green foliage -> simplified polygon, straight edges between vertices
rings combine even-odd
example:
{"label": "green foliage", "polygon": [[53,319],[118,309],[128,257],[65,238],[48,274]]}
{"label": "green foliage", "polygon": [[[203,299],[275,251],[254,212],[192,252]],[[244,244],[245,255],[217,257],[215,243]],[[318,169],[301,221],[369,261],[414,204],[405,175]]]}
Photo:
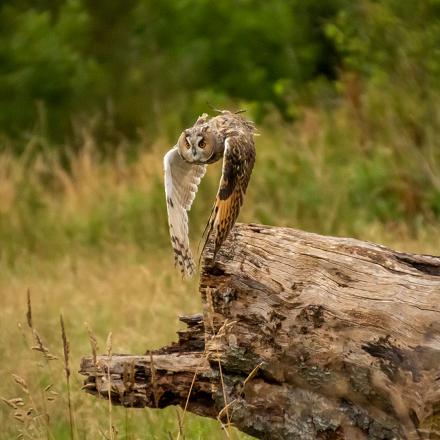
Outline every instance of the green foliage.
{"label": "green foliage", "polygon": [[383,132],[384,121],[393,121],[389,126],[403,131],[415,145],[422,146],[426,141],[425,136],[431,130],[439,131],[436,103],[440,95],[440,1],[434,0],[414,3],[395,0],[366,1],[356,2],[339,11],[337,18],[326,26],[326,33],[334,42],[343,60],[343,68],[356,72],[363,80],[362,86],[363,102],[372,132]]}
{"label": "green foliage", "polygon": [[166,130],[170,121],[161,121],[159,115],[175,112],[179,125],[182,119],[190,121],[194,112],[206,110],[208,100],[215,106],[223,105],[228,98],[257,103],[259,108],[269,103],[274,104],[287,116],[293,112],[288,107],[303,85],[319,76],[334,77],[338,57],[331,41],[323,32],[324,24],[336,15],[340,0],[322,3],[278,0],[271,2],[226,0],[221,2],[176,0],[131,0],[127,2],[79,0],[61,0],[53,4],[48,2],[6,1],[0,9],[0,60],[0,131],[16,138],[35,127],[53,139],[64,139],[72,130],[72,120],[93,125],[100,137],[121,133],[130,136],[140,128]]}
{"label": "green foliage", "polygon": [[429,0],[422,2],[414,3],[395,0],[384,0],[380,1],[369,0],[360,2],[355,2],[340,11],[336,20],[332,23],[327,25],[326,32],[335,42],[339,51],[343,55],[346,65],[363,73],[372,79],[376,83],[382,83],[388,80],[413,79],[413,85],[427,88],[440,85],[439,75],[440,71],[440,2],[436,0]]}
{"label": "green foliage", "polygon": [[[385,92],[389,116],[397,119],[418,139],[428,123],[440,90],[440,9],[439,0],[429,0],[415,4],[393,0],[334,0],[323,2],[296,0],[276,0],[269,2],[254,0],[191,1],[185,0],[130,0],[126,2],[81,0],[66,0],[31,2],[6,0],[0,8],[0,133],[4,138],[19,139],[33,131],[53,141],[64,141],[85,126],[101,140],[101,150],[106,151],[123,137],[136,137],[140,131],[150,139],[159,133],[174,134],[177,129],[193,120],[194,115],[206,110],[208,106],[246,106],[259,121],[273,107],[287,119],[299,119],[302,105],[319,104],[334,107],[337,90],[344,91],[339,81],[346,71],[355,72],[359,76],[368,116],[372,116],[372,126],[383,118]],[[20,141],[12,144],[19,150]]]}
{"label": "green foliage", "polygon": [[0,37],[0,127],[4,130],[18,136],[23,129],[31,129],[36,122],[40,123],[40,132],[50,135],[54,130],[60,133],[68,127],[68,113],[81,112],[81,107],[86,105],[86,97],[89,89],[99,76],[99,68],[95,61],[84,54],[85,45],[87,41],[86,35],[89,24],[88,16],[78,0],[68,0],[59,9],[56,21],[48,10],[26,9],[21,11],[12,5],[5,4],[0,11],[1,32]]}

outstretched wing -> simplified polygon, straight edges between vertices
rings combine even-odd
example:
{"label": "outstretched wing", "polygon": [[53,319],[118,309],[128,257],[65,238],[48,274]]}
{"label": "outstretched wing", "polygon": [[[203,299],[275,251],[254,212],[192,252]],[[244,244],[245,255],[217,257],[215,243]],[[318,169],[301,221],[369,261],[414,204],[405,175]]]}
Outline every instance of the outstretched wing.
{"label": "outstretched wing", "polygon": [[164,156],[164,168],[165,188],[168,219],[170,235],[175,257],[175,261],[180,267],[183,276],[192,276],[195,271],[195,266],[189,244],[188,231],[188,217],[187,213],[190,209],[200,182],[206,171],[206,165],[201,165],[191,164],[183,160],[179,154],[177,148],[175,147]]}
{"label": "outstretched wing", "polygon": [[255,148],[252,136],[246,135],[230,136],[225,141],[225,146],[221,180],[215,203],[212,209],[211,215],[205,230],[206,236],[203,248],[206,246],[206,243],[213,230],[215,234],[214,260],[219,249],[235,223],[242,205],[255,160]]}

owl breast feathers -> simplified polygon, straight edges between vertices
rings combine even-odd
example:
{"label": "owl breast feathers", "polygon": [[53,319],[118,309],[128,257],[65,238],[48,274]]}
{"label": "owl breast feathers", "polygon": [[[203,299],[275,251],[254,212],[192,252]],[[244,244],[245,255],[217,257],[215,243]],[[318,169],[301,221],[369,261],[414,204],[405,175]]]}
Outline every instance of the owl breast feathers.
{"label": "owl breast feathers", "polygon": [[187,213],[190,209],[200,182],[206,171],[207,164],[213,163],[223,157],[222,175],[215,202],[205,229],[203,249],[211,234],[215,234],[214,243],[214,258],[238,217],[255,160],[255,148],[253,138],[255,130],[253,123],[234,113],[223,111],[217,116],[210,119],[206,113],[198,118],[194,126],[183,131],[177,143],[164,157],[164,169],[166,202],[170,235],[176,263],[180,268],[183,276],[192,276],[195,272],[195,265],[189,245]]}

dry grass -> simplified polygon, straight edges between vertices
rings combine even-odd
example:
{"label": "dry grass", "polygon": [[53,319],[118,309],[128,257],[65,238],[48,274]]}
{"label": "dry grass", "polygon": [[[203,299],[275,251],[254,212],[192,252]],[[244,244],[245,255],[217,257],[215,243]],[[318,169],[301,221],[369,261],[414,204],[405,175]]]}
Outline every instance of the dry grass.
{"label": "dry grass", "polygon": [[[124,410],[90,396],[81,390],[82,380],[76,372],[82,355],[92,352],[95,358],[110,331],[115,336],[106,349],[112,353],[140,353],[170,343],[179,327],[177,315],[199,312],[201,308],[196,282],[182,282],[172,263],[163,199],[161,158],[171,142],[162,140],[147,148],[133,161],[129,160],[122,147],[112,160],[104,160],[97,155],[94,140],[84,134],[83,146],[76,155],[64,153],[64,166],[60,154],[53,151],[37,154],[33,143],[29,145],[26,154],[19,158],[7,153],[0,154],[0,354],[1,358],[0,417],[3,438],[87,439],[114,438],[121,440],[182,438],[191,439],[224,439],[226,434],[244,438],[233,430],[223,431],[219,423],[184,414],[177,419],[174,410]],[[352,236],[381,243],[404,251],[438,254],[440,247],[439,223],[435,208],[439,196],[440,162],[435,142],[415,151],[398,128],[389,146],[379,139],[369,139],[361,147],[356,129],[349,124],[351,118],[339,115],[329,122],[322,113],[311,111],[297,127],[286,127],[272,120],[276,129],[263,129],[257,145],[258,159],[241,220],[297,227],[322,233]],[[220,164],[207,173],[191,214],[193,238],[200,235],[217,187]],[[223,414],[228,422],[231,403],[225,401]]]}
{"label": "dry grass", "polygon": [[[53,384],[45,394],[52,398],[45,402],[50,419],[51,438],[70,439],[69,413],[66,409],[68,399],[63,358],[63,344],[60,340],[57,320],[58,312],[63,311],[65,331],[69,334],[69,357],[71,373],[71,403],[75,421],[75,438],[100,439],[105,431],[108,439],[109,410],[106,402],[88,395],[81,390],[82,379],[76,372],[81,356],[90,353],[89,339],[84,320],[93,323],[97,338],[104,347],[109,328],[114,333],[112,352],[141,353],[147,349],[161,346],[173,340],[179,325],[176,317],[180,314],[200,311],[200,305],[194,284],[183,284],[168,264],[151,257],[142,262],[135,262],[134,251],[127,248],[128,264],[123,255],[114,256],[112,261],[91,256],[77,259],[75,272],[67,260],[48,265],[38,261],[33,262],[33,269],[27,272],[23,267],[19,277],[15,275],[0,279],[3,308],[1,327],[0,350],[9,356],[4,356],[0,373],[6,379],[13,371],[20,383],[5,379],[0,386],[0,395],[7,400],[23,398],[26,407],[15,415],[23,418],[30,407],[42,412],[42,389]],[[128,425],[130,439],[167,438],[167,432],[177,435],[176,417],[173,409],[163,411],[147,410],[126,411],[118,407],[112,407],[112,424],[119,432],[118,439],[125,439]],[[61,355],[59,360],[46,362],[43,352],[36,352],[38,357],[32,356],[30,334],[26,344],[20,344],[20,333],[16,323],[26,319],[26,289],[32,285],[33,323],[50,351]],[[187,414],[185,425],[186,439],[208,438],[221,439],[224,435],[215,421],[207,422]],[[8,404],[1,402],[0,417],[4,438],[15,438],[24,423],[14,418],[14,413]],[[45,438],[44,425],[39,422],[39,430],[33,429],[33,438]],[[52,401],[53,392],[57,392],[57,398]],[[32,396],[34,404],[30,404],[28,395]],[[60,399],[66,400],[66,405],[60,405]]]}
{"label": "dry grass", "polygon": [[66,333],[62,313],[60,316],[61,339],[62,339],[63,350],[64,370],[66,379],[67,393],[68,406],[69,420],[70,434],[71,440],[74,440],[74,421],[71,398],[70,379],[71,372],[69,361],[70,349],[70,345]]}
{"label": "dry grass", "polygon": [[[123,251],[103,258],[91,255],[65,257],[54,264],[27,258],[15,271],[0,279],[0,290],[2,294],[2,312],[0,346],[3,358],[0,374],[5,378],[11,373],[17,374],[14,380],[4,380],[0,386],[0,395],[18,407],[13,409],[4,403],[0,416],[4,438],[14,439],[26,427],[27,438],[70,438],[70,423],[65,404],[60,405],[60,399],[68,399],[68,391],[63,384],[64,363],[60,360],[47,360],[45,348],[34,353],[39,357],[33,356],[30,348],[35,342],[30,342],[33,335],[28,332],[26,344],[20,343],[21,337],[17,322],[26,321],[26,290],[31,286],[34,309],[27,315],[32,317],[33,327],[38,329],[42,346],[56,355],[64,351],[57,328],[57,314],[62,310],[70,340],[71,389],[71,403],[76,422],[75,428],[76,438],[100,439],[109,421],[108,404],[84,393],[81,389],[81,378],[76,373],[80,357],[90,352],[89,340],[84,321],[92,322],[101,345],[105,347],[105,340],[110,328],[115,336],[112,352],[143,353],[145,349],[159,347],[174,339],[178,324],[176,318],[179,314],[196,312],[201,309],[195,283],[182,283],[168,262],[171,256],[164,254],[161,258],[149,256],[140,262],[137,250],[127,248]],[[119,439],[168,438],[168,432],[175,438],[181,430],[181,438],[192,439],[204,438],[223,439],[225,433],[215,421],[204,421],[187,414],[184,422],[177,424],[174,411],[134,410],[129,412],[115,406],[112,410],[111,426],[119,430]],[[434,245],[429,242],[423,244],[409,240],[400,244],[401,248],[434,251]],[[233,438],[241,438],[237,433]]]}

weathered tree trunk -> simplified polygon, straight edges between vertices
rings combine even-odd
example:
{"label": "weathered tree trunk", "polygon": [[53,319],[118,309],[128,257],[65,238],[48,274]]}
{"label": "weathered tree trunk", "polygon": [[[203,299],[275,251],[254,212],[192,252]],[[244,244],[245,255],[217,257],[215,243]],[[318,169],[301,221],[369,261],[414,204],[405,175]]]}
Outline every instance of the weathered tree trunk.
{"label": "weathered tree trunk", "polygon": [[96,362],[90,357],[82,358],[81,373],[86,375],[85,387],[86,391],[108,397],[108,368],[110,368],[112,401],[126,406],[162,408],[169,405],[185,406],[189,392],[188,410],[200,415],[219,418],[225,425],[228,421],[241,430],[259,438],[276,439],[397,439],[440,438],[436,430],[436,414],[440,412],[440,257],[404,254],[376,245],[352,239],[327,237],[285,228],[238,224],[234,229],[218,254],[215,264],[211,263],[212,247],[206,249],[200,287],[204,308],[203,314],[180,318],[188,324],[188,330],[179,334],[179,342],[143,356],[99,356]]}

